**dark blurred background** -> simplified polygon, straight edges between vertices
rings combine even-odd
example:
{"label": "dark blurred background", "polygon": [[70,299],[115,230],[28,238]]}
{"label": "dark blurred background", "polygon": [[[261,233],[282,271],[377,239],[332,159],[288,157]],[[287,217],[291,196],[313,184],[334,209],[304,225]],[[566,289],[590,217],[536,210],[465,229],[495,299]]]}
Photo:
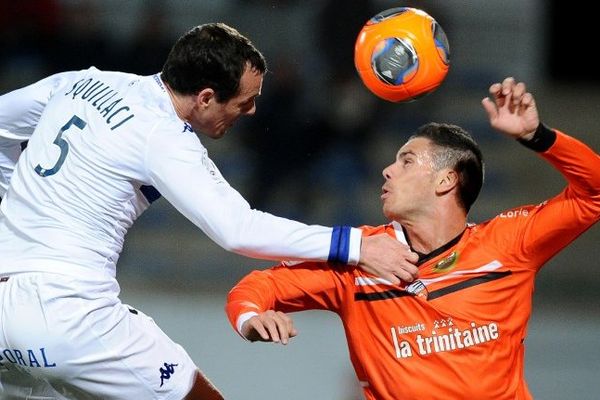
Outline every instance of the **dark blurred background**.
{"label": "dark blurred background", "polygon": [[[526,82],[535,95],[544,122],[580,138],[600,152],[596,118],[600,113],[600,75],[594,57],[593,13],[577,2],[531,0],[481,1],[423,1],[259,0],[149,1],[0,0],[0,93],[15,89],[55,72],[94,67],[146,74],[158,73],[173,42],[187,29],[206,22],[223,21],[248,36],[267,58],[269,66],[256,116],[243,121],[219,141],[201,139],[224,175],[256,208],[310,223],[324,224],[377,225],[385,222],[380,207],[381,172],[414,129],[429,120],[459,124],[471,131],[480,143],[486,160],[486,181],[480,198],[469,218],[477,223],[513,206],[540,202],[558,192],[564,184],[561,177],[531,152],[491,131],[480,103],[490,84],[511,75]],[[222,307],[227,290],[251,269],[268,266],[269,262],[245,259],[222,250],[161,199],[146,212],[130,232],[117,270],[125,300],[133,299],[188,349],[200,366],[208,370],[230,398],[258,399],[255,390],[266,390],[259,398],[285,398],[359,399],[338,322],[316,314],[300,315],[302,338],[284,350],[245,344],[228,327]],[[597,398],[600,384],[592,377],[600,362],[596,333],[600,328],[600,261],[600,227],[594,227],[552,260],[539,276],[529,342],[528,373],[531,388],[539,399]],[[412,103],[390,104],[375,97],[362,86],[353,66],[353,46],[358,31],[369,18],[384,9],[402,6],[420,7],[436,18],[449,37],[452,66],[445,82],[433,93]],[[238,372],[231,373],[237,358]],[[303,385],[292,386],[297,378]]]}

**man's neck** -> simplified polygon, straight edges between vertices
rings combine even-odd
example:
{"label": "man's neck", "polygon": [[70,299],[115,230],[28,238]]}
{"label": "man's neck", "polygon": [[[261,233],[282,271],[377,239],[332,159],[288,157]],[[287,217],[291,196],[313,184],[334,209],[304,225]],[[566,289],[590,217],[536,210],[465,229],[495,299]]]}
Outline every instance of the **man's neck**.
{"label": "man's neck", "polygon": [[428,254],[437,249],[443,246],[455,238],[463,232],[466,226],[466,216],[461,216],[457,215],[453,218],[449,217],[437,219],[428,219],[399,221],[404,229],[409,243],[414,251],[423,254]]}
{"label": "man's neck", "polygon": [[189,122],[189,107],[186,100],[185,96],[180,95],[175,91],[167,84],[165,83],[165,87],[169,95],[174,109],[178,117],[185,122]]}

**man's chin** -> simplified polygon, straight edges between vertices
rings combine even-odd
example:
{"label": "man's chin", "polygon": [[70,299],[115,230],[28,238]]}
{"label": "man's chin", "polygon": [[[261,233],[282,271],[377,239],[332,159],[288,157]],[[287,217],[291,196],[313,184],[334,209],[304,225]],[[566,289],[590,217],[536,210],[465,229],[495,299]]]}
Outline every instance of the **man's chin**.
{"label": "man's chin", "polygon": [[382,208],[382,212],[386,219],[390,221],[394,220],[393,215],[389,210],[387,210],[384,205],[384,207]]}
{"label": "man's chin", "polygon": [[211,137],[214,139],[220,139],[225,136],[225,135],[227,132],[227,130],[223,130],[223,131],[218,132],[213,136]]}
{"label": "man's chin", "polygon": [[206,132],[205,135],[212,139],[216,139],[214,140],[221,139],[227,132],[226,128],[222,130],[219,130],[215,132]]}

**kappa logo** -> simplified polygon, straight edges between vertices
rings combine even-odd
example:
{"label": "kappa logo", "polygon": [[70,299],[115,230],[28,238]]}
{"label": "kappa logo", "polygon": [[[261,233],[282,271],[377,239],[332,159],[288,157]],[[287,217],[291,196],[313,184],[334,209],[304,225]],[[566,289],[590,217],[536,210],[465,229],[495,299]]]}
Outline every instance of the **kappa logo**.
{"label": "kappa logo", "polygon": [[194,131],[190,123],[185,122],[184,125],[184,127],[182,133],[189,132],[194,133]]}
{"label": "kappa logo", "polygon": [[164,383],[164,381],[170,379],[172,375],[173,375],[175,371],[175,367],[179,365],[177,364],[169,364],[165,362],[164,367],[160,367],[159,370],[161,375],[160,376],[161,382],[160,387],[162,387]]}

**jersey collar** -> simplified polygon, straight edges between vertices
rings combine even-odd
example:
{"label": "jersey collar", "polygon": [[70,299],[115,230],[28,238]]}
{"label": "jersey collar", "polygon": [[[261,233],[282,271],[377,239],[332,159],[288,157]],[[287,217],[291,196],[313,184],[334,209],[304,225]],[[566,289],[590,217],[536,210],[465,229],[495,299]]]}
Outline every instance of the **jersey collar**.
{"label": "jersey collar", "polygon": [[410,241],[404,227],[396,221],[392,221],[397,240],[409,246],[413,252],[417,253],[419,257],[416,266],[420,265],[444,252],[452,247],[458,243],[464,234],[466,228],[458,235],[454,238],[445,244],[438,248],[426,254],[417,251],[412,248]]}

